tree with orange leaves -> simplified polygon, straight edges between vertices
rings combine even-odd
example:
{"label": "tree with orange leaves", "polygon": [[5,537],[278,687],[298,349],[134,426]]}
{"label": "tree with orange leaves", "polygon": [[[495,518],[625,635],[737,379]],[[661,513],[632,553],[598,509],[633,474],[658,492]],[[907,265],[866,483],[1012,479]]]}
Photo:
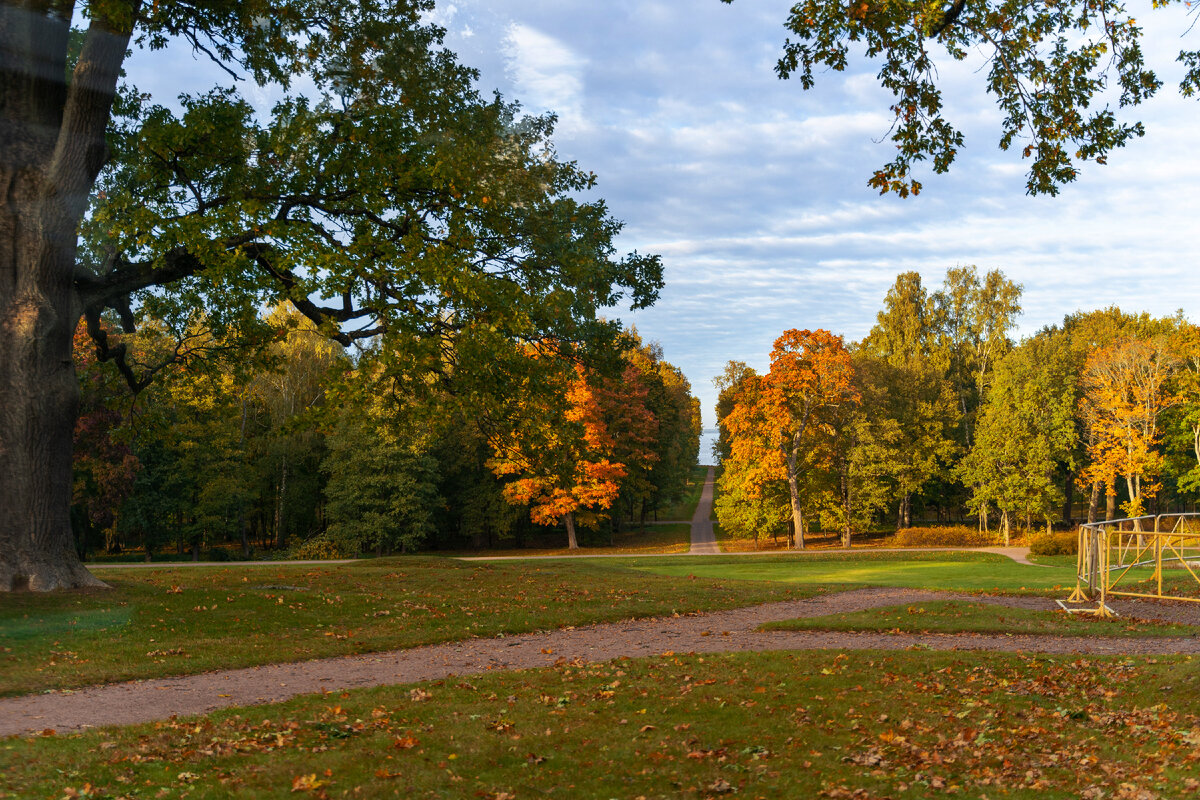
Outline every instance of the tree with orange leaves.
{"label": "tree with orange leaves", "polygon": [[771,369],[763,379],[756,402],[743,404],[729,415],[726,421],[736,440],[741,437],[743,444],[734,444],[734,449],[757,446],[777,453],[786,477],[796,546],[804,547],[804,524],[802,486],[805,475],[821,456],[824,446],[831,443],[833,435],[830,425],[831,413],[840,407],[859,404],[859,395],[853,383],[853,364],[842,338],[824,330],[792,330],[784,332],[776,341],[771,356]]}
{"label": "tree with orange leaves", "polygon": [[493,442],[495,456],[489,464],[498,478],[510,477],[503,490],[505,498],[512,504],[529,504],[532,522],[541,525],[565,524],[569,549],[579,548],[575,525],[577,515],[610,509],[620,491],[620,483],[627,473],[625,465],[613,457],[617,445],[604,418],[604,410],[598,393],[590,384],[584,367],[576,366],[573,373],[563,378],[560,409],[543,403],[535,410],[530,403],[516,419],[515,430]]}
{"label": "tree with orange leaves", "polygon": [[1091,462],[1084,475],[1085,479],[1105,482],[1110,495],[1115,495],[1115,479],[1119,476],[1125,479],[1129,500],[1123,507],[1128,516],[1137,517],[1144,513],[1144,500],[1156,495],[1159,485],[1155,479],[1162,465],[1162,458],[1156,447],[1159,439],[1158,422],[1160,413],[1178,402],[1178,397],[1167,388],[1168,380],[1178,365],[1178,359],[1163,336],[1151,340],[1121,339],[1090,354],[1086,362],[1083,378],[1085,413],[1091,421],[1094,435],[1087,449]]}
{"label": "tree with orange leaves", "polygon": [[767,424],[764,400],[765,376],[759,376],[743,364],[731,362],[737,378],[721,387],[721,399],[726,404],[721,415],[721,443],[726,452],[721,457],[722,468],[715,505],[717,517],[724,531],[736,538],[753,537],[757,550],[760,535],[769,534],[774,538],[786,533],[790,519],[785,461],[780,450],[770,438],[771,426]]}

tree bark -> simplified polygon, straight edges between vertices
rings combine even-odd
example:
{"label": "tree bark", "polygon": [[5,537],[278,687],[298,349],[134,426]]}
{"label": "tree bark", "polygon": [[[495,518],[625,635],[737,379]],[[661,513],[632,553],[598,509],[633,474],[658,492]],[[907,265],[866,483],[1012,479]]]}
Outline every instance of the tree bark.
{"label": "tree bark", "polygon": [[562,518],[567,530],[568,538],[568,546],[570,550],[575,550],[579,549],[574,522],[573,513],[566,513]]}
{"label": "tree bark", "polygon": [[107,152],[103,137],[129,35],[111,31],[100,13],[92,21],[69,86],[65,79],[70,10],[39,11],[7,4],[0,6],[0,348],[0,508],[0,591],[104,587],[80,562],[74,546],[70,517],[72,437],[79,393],[72,357],[73,336],[82,310],[74,282],[78,226]]}
{"label": "tree bark", "polygon": [[1095,523],[1097,519],[1099,501],[1100,485],[1100,481],[1092,481],[1089,503],[1087,523],[1090,525]]}
{"label": "tree bark", "polygon": [[1069,526],[1073,525],[1073,507],[1075,482],[1073,473],[1067,472],[1066,481],[1064,488],[1064,501],[1062,518],[1064,523]]}
{"label": "tree bark", "polygon": [[797,433],[794,437],[791,449],[786,453],[789,494],[794,532],[793,549],[805,549],[803,518],[799,491],[797,470],[798,456],[798,443],[803,431],[802,427],[801,433]]}
{"label": "tree bark", "polygon": [[852,530],[851,510],[852,506],[852,491],[847,460],[843,459],[840,472],[840,480],[844,519],[844,525],[842,539],[843,548],[850,548],[851,544]]}
{"label": "tree bark", "polygon": [[[7,3],[0,6],[0,296],[0,510],[0,591],[33,590],[105,586],[84,568],[75,551],[69,513],[72,484],[72,435],[78,408],[78,389],[72,357],[73,335],[83,310],[75,282],[78,227],[96,178],[106,158],[105,132],[129,33],[114,30],[100,11],[92,17],[70,84],[65,81],[71,5],[62,3],[46,11]],[[131,3],[134,19],[139,4]]]}

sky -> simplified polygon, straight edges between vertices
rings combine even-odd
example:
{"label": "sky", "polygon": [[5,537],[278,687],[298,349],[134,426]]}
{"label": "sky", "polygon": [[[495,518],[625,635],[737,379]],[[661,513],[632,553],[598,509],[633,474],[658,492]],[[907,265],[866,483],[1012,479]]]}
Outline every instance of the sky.
{"label": "sky", "polygon": [[[446,45],[480,73],[479,88],[519,101],[528,113],[557,113],[556,152],[599,176],[596,194],[625,225],[618,248],[662,255],[666,287],[650,310],[612,312],[663,347],[666,359],[683,369],[702,404],[705,427],[715,425],[713,378],[733,359],[765,371],[773,340],[788,328],[826,328],[855,341],[867,333],[896,274],[915,269],[935,289],[949,268],[968,265],[1000,270],[1023,287],[1019,335],[1027,335],[1071,312],[1113,306],[1165,316],[1182,308],[1194,322],[1200,282],[1194,256],[1200,159],[1192,133],[1200,106],[1175,91],[1181,71],[1174,59],[1181,46],[1199,47],[1183,7],[1145,13],[1147,59],[1166,84],[1156,98],[1130,115],[1145,122],[1147,135],[1112,156],[1107,166],[1090,165],[1057,197],[1028,197],[1020,151],[998,149],[1000,113],[986,92],[982,58],[937,62],[951,120],[965,132],[967,143],[948,175],[917,174],[924,191],[907,199],[877,195],[866,180],[890,158],[888,94],[878,88],[871,63],[855,59],[844,73],[822,73],[813,92],[774,75],[790,1],[740,0],[729,6],[716,0],[610,0],[601,4],[576,0],[440,0],[432,19],[447,29]],[[166,81],[197,64],[187,54],[144,79]]]}

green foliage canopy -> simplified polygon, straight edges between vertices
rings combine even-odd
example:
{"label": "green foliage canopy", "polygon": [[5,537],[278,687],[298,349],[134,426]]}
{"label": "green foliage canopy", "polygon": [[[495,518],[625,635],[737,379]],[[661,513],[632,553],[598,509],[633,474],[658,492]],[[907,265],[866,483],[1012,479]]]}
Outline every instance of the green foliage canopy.
{"label": "green foliage canopy", "polygon": [[[859,52],[878,65],[878,84],[893,95],[891,136],[896,156],[873,173],[868,183],[882,193],[917,194],[922,184],[912,175],[918,163],[930,160],[934,173],[946,173],[964,144],[964,135],[947,116],[938,60],[964,61],[973,52],[983,53],[986,88],[1003,114],[999,144],[1004,151],[1017,146],[1029,163],[1027,190],[1030,194],[1057,194],[1061,186],[1076,179],[1080,162],[1105,163],[1110,153],[1144,132],[1141,122],[1124,120],[1121,109],[1141,103],[1153,95],[1162,83],[1146,65],[1141,45],[1142,30],[1121,1],[1068,0],[1055,3],[1025,3],[1018,0],[965,0],[906,2],[899,0],[802,0],[791,7],[784,24],[789,34],[775,69],[781,78],[797,77],[805,90],[813,88],[819,69],[844,70]],[[1178,59],[1189,68],[1179,88],[1188,97],[1200,86],[1200,51],[1182,51]],[[1174,0],[1154,0],[1155,7],[1171,5]]]}

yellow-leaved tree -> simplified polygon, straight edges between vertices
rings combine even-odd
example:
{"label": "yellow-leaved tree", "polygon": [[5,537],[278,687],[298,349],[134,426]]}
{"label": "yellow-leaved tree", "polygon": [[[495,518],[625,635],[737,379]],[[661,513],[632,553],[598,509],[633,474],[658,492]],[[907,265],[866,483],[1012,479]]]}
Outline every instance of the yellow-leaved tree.
{"label": "yellow-leaved tree", "polygon": [[1145,514],[1145,500],[1154,496],[1159,488],[1157,480],[1162,464],[1162,457],[1157,448],[1159,437],[1158,422],[1161,412],[1175,404],[1179,398],[1168,387],[1168,380],[1180,362],[1164,336],[1151,339],[1124,338],[1097,350],[1088,357],[1083,374],[1083,413],[1090,421],[1093,434],[1088,446],[1090,464],[1084,474],[1085,479],[1105,482],[1110,496],[1114,495],[1117,476],[1125,480],[1129,498],[1122,508],[1130,518]]}

